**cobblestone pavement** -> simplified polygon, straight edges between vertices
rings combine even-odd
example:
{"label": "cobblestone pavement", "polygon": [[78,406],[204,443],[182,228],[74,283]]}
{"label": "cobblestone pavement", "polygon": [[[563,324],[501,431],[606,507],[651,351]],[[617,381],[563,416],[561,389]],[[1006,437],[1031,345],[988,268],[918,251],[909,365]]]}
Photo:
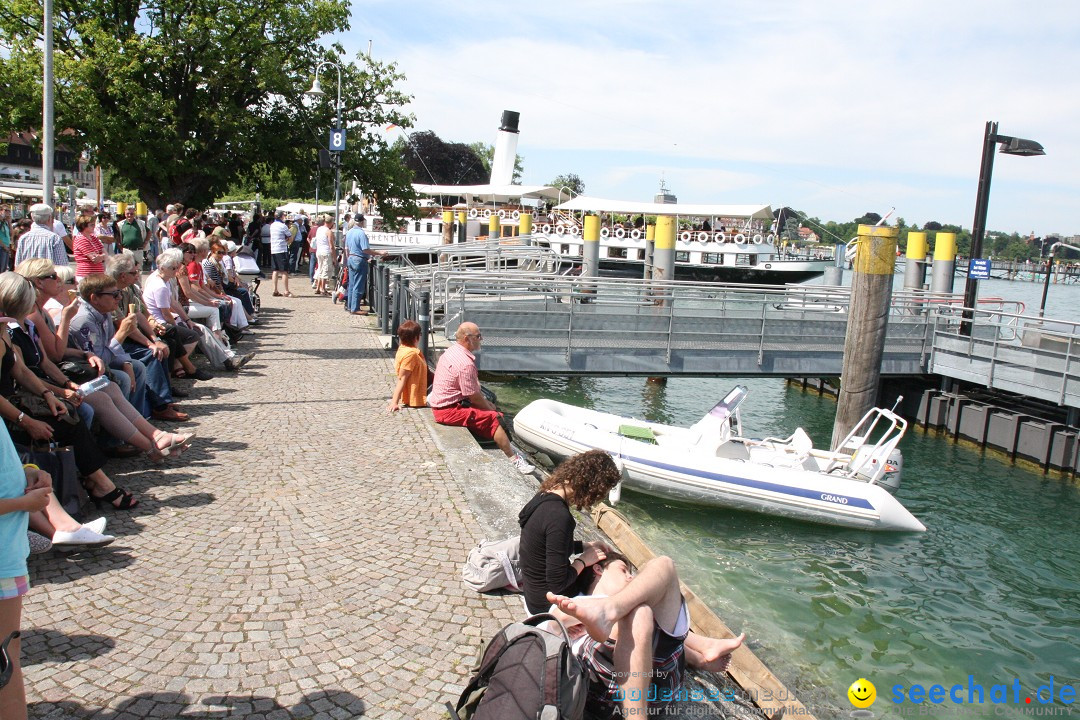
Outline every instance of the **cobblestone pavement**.
{"label": "cobblestone pavement", "polygon": [[444,718],[442,702],[456,697],[482,641],[514,618],[515,603],[507,598],[478,596],[459,581],[460,562],[481,536],[458,482],[446,469],[417,410],[388,416],[384,409],[392,387],[392,356],[380,348],[370,319],[347,315],[325,298],[315,298],[301,281],[295,298],[274,298],[264,283],[263,324],[239,349],[259,354],[239,375],[222,375],[207,383],[182,383],[193,395],[182,401],[200,434],[193,449],[157,468],[142,459],[110,461],[106,469],[118,484],[135,492],[142,502],[133,512],[105,510],[116,542],[107,548],[75,554],[50,553],[30,559],[32,590],[24,600],[24,663],[32,718],[353,718]]}

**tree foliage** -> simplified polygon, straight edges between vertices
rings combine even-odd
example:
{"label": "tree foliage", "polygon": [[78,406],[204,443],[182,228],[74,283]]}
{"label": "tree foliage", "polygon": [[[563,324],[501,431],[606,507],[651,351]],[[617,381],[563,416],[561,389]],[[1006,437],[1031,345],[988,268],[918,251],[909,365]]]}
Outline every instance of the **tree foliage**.
{"label": "tree foliage", "polygon": [[[305,105],[302,99],[320,61],[331,60],[341,65],[342,121],[350,134],[342,166],[380,199],[411,194],[381,133],[388,122],[407,127],[412,120],[399,109],[408,99],[394,88],[402,78],[393,64],[382,64],[363,56],[347,63],[339,46],[326,50],[318,42],[323,35],[348,29],[348,0],[126,0],[55,0],[56,126],[75,131],[66,142],[89,150],[94,161],[113,170],[153,206],[172,200],[202,207],[235,184],[288,170],[306,176],[315,165],[317,147],[325,147],[334,114],[333,96]],[[7,0],[0,8],[0,45],[10,50],[0,62],[3,84],[12,90],[0,121],[8,128],[40,127],[40,86],[42,7],[37,0]],[[331,96],[336,89],[336,71],[330,67],[320,75]]]}
{"label": "tree foliage", "polygon": [[585,191],[585,185],[581,178],[575,173],[560,174],[547,184],[552,187],[569,189],[573,195],[582,195]]}
{"label": "tree foliage", "polygon": [[490,177],[489,170],[485,170],[483,161],[468,145],[461,143],[449,143],[442,140],[432,131],[420,131],[411,134],[407,142],[400,142],[397,146],[405,165],[412,173],[414,182],[428,184],[463,185],[486,184]]}
{"label": "tree foliage", "polygon": [[[489,179],[494,156],[494,144],[477,141],[469,144],[469,148],[475,153],[482,163]],[[520,154],[516,154],[512,179],[512,183],[516,184],[520,183],[523,173],[523,159]]]}

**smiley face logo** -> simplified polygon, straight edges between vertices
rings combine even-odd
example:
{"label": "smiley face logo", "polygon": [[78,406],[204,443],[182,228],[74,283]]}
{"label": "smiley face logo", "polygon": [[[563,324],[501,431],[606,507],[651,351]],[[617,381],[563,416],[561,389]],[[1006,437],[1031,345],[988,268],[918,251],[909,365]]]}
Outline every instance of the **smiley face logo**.
{"label": "smiley face logo", "polygon": [[854,707],[862,709],[869,708],[874,702],[876,698],[876,688],[872,683],[864,678],[860,678],[851,685],[848,690],[848,698]]}

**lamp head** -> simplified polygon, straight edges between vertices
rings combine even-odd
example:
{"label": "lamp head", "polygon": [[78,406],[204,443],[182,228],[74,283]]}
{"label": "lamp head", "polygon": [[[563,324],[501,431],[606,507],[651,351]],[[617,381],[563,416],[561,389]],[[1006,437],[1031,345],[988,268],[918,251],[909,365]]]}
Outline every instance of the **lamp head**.
{"label": "lamp head", "polygon": [[1003,137],[1000,153],[1005,154],[1024,156],[1033,156],[1046,155],[1042,145],[1035,141],[1022,138],[1010,137]]}
{"label": "lamp head", "polygon": [[307,92],[306,90],[305,95],[316,98],[322,97],[326,93],[322,90],[317,74],[313,81],[312,87]]}

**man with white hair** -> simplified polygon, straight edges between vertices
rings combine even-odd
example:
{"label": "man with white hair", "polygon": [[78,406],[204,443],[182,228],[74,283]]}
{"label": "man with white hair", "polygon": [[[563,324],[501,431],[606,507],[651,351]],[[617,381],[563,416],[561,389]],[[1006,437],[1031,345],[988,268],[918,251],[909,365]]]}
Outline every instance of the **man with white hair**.
{"label": "man with white hair", "polygon": [[31,229],[19,238],[14,264],[17,265],[26,259],[36,257],[48,259],[56,265],[69,265],[68,257],[66,248],[61,237],[52,230],[53,222],[53,208],[47,204],[39,203],[30,207],[29,212],[33,222]]}

